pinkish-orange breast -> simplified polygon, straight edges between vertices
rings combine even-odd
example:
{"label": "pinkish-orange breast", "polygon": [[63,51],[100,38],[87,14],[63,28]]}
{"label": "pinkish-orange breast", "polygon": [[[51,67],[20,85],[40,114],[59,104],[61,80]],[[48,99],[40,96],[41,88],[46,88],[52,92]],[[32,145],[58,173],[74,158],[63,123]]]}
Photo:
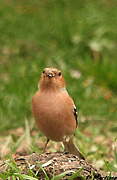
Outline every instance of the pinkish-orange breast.
{"label": "pinkish-orange breast", "polygon": [[73,102],[72,100],[67,93],[64,92],[60,93],[42,93],[38,92],[33,96],[32,103],[32,108],[36,123],[41,132],[47,137],[52,140],[57,141],[62,141],[62,140],[64,136],[73,134],[74,131],[76,127],[76,123],[73,112]]}

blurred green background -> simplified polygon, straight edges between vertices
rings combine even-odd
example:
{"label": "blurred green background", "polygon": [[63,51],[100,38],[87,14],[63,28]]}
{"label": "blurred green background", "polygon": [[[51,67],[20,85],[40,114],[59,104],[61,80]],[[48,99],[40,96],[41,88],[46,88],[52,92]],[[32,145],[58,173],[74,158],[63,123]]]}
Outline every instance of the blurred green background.
{"label": "blurred green background", "polygon": [[[70,94],[73,98],[79,110],[79,118],[80,124],[79,131],[77,132],[81,142],[81,148],[84,149],[83,143],[86,149],[83,151],[87,154],[91,145],[95,143],[101,159],[106,152],[106,156],[111,151],[112,155],[111,157],[114,157],[112,148],[108,150],[109,142],[112,144],[115,140],[117,131],[117,51],[117,0],[100,0],[96,1],[92,0],[42,0],[27,0],[0,0],[0,129],[1,133],[6,130],[24,126],[26,118],[29,122],[33,119],[31,111],[31,99],[37,88],[40,74],[44,67],[52,66],[61,69],[67,82],[67,88]],[[94,139],[101,136],[102,138],[102,142],[97,143]],[[107,146],[99,146],[108,138]],[[89,152],[93,152],[94,149]]]}

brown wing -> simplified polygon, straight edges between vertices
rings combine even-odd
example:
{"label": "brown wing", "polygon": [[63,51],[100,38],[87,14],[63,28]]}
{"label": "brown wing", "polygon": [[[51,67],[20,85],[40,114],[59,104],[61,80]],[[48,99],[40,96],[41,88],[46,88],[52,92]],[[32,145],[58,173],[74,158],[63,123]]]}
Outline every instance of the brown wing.
{"label": "brown wing", "polygon": [[78,114],[75,104],[74,107],[73,111],[76,122],[76,128],[78,124]]}

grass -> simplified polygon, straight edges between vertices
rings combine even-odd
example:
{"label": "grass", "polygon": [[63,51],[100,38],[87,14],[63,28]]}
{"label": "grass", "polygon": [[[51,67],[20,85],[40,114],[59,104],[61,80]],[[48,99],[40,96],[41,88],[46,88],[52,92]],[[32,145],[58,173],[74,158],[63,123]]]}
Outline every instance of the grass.
{"label": "grass", "polygon": [[[38,175],[36,175],[36,173],[39,174],[37,173],[39,172],[34,173],[30,168],[28,175],[22,174],[21,171],[16,165],[13,161],[5,163],[8,165],[8,172],[6,173],[0,174],[0,178],[4,179],[4,180],[8,179],[9,180],[11,177],[14,180],[16,180],[18,177],[18,179],[20,178],[21,180],[25,179],[30,180],[38,180],[39,176],[38,178]],[[73,173],[73,171],[71,170],[72,171],[67,171],[55,176],[54,176],[50,179],[44,169],[45,168],[40,167],[40,168],[43,172],[45,176],[45,180],[59,180],[63,178],[63,176],[64,178],[66,174],[72,173],[74,174],[69,178],[68,179],[68,180],[72,180],[76,177],[78,177],[78,176],[83,178],[84,177],[80,175],[80,172],[83,170],[81,169],[77,172]]]}
{"label": "grass", "polygon": [[[0,10],[1,21],[0,22],[0,106],[0,123],[1,139],[5,138],[5,135],[12,129],[25,126],[25,119],[32,123],[31,103],[31,99],[36,90],[40,74],[43,68],[47,66],[54,66],[61,69],[67,82],[67,88],[70,94],[74,99],[79,111],[79,121],[80,123],[78,131],[76,133],[76,143],[86,155],[88,159],[98,167],[99,167],[106,171],[114,171],[116,166],[117,160],[115,149],[115,145],[117,128],[116,124],[117,116],[117,77],[116,73],[117,65],[116,59],[117,53],[116,49],[117,27],[117,21],[116,0],[95,2],[91,0],[87,1],[83,1],[59,0],[45,1],[29,0],[27,5],[26,1],[0,0],[1,5]],[[13,138],[11,134],[12,143],[16,144],[19,137]],[[40,135],[38,135],[32,140],[36,141]],[[34,145],[33,149],[38,149],[38,145]],[[4,144],[0,143],[0,146]]]}

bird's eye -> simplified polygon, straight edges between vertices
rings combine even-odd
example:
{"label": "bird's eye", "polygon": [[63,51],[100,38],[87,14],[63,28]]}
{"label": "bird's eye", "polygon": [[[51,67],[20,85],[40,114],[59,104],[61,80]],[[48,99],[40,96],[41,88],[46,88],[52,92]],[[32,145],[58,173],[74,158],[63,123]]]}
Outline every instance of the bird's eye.
{"label": "bird's eye", "polygon": [[58,75],[61,76],[61,72],[59,72]]}
{"label": "bird's eye", "polygon": [[42,72],[45,73],[45,71]]}

